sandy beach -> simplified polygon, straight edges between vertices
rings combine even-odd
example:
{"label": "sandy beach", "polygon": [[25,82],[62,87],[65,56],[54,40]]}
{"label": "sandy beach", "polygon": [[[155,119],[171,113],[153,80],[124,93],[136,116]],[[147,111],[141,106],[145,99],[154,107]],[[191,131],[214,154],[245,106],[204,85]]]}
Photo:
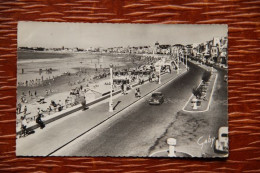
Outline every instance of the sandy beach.
{"label": "sandy beach", "polygon": [[[31,117],[37,115],[37,108],[39,107],[44,110],[46,110],[50,104],[51,99],[57,102],[60,100],[64,101],[72,89],[81,87],[93,90],[94,96],[85,100],[92,100],[98,98],[105,92],[109,91],[110,86],[103,84],[109,81],[109,76],[100,78],[95,78],[95,77],[109,72],[109,66],[112,62],[115,70],[125,69],[135,67],[144,63],[144,61],[132,61],[133,55],[119,55],[101,54],[79,53],[63,53],[29,52],[18,52],[17,73],[17,103],[21,102],[21,97],[25,94],[26,103],[22,103],[22,112],[25,105],[27,106],[28,112],[32,113],[26,117]],[[25,81],[41,81],[40,84],[35,84],[27,86],[25,85]],[[45,97],[46,104],[40,104],[36,101],[41,97]],[[51,72],[46,70],[52,68]],[[19,114],[18,118],[24,114]],[[40,73],[40,68],[43,71]]]}
{"label": "sandy beach", "polygon": [[[92,54],[88,53],[66,53],[32,52],[28,52],[24,51],[22,52],[18,52],[17,71],[17,82],[24,82],[24,80],[31,80],[35,78],[39,78],[44,77],[44,79],[55,76],[59,76],[67,72],[73,73],[77,72],[81,68],[99,69],[108,68],[111,63],[117,67],[122,67],[129,63],[127,59],[127,55]],[[46,74],[44,70],[52,67],[52,74]],[[39,69],[43,69],[43,73],[39,74]],[[22,68],[25,71],[22,75]],[[121,57],[124,56],[124,58]]]}

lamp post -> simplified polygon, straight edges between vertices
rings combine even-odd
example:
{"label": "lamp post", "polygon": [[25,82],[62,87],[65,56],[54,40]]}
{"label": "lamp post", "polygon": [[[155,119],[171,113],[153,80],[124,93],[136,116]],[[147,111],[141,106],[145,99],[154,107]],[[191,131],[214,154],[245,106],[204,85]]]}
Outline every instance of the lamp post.
{"label": "lamp post", "polygon": [[182,59],[183,65],[185,65],[184,58],[185,54],[184,56],[184,49],[182,52]]}
{"label": "lamp post", "polygon": [[159,71],[159,79],[158,84],[161,84],[161,63],[160,65],[159,68],[160,66]]}
{"label": "lamp post", "polygon": [[183,65],[185,65],[185,49],[183,52]]}
{"label": "lamp post", "polygon": [[187,51],[186,54],[186,70],[188,68],[187,65]]}
{"label": "lamp post", "polygon": [[161,84],[161,64],[162,64],[161,60],[158,60],[155,64],[155,71],[158,72],[158,84]]}
{"label": "lamp post", "polygon": [[[184,56],[183,59],[183,64],[186,65],[186,70],[187,68],[187,54],[187,52],[188,54],[187,49],[184,48],[183,50],[184,54],[185,57]],[[184,58],[185,58],[186,58],[185,61],[186,59],[186,63],[184,63]]]}
{"label": "lamp post", "polygon": [[180,59],[179,54],[179,50],[177,50],[177,56],[178,60],[177,69],[177,74],[179,74],[179,57]]}
{"label": "lamp post", "polygon": [[110,93],[109,108],[109,112],[113,112],[113,98],[112,100],[113,93],[112,95],[113,89],[113,69],[112,71],[113,66],[114,65],[110,64]]}

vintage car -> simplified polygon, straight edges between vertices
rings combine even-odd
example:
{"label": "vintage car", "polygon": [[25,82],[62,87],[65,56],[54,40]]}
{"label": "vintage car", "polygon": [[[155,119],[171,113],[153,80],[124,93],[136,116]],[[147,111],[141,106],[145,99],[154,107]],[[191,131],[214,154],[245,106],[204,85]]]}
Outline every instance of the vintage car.
{"label": "vintage car", "polygon": [[164,97],[162,93],[160,92],[156,92],[152,93],[152,95],[149,101],[149,104],[152,105],[159,105],[163,103],[164,101]]}
{"label": "vintage car", "polygon": [[218,133],[218,137],[215,142],[215,152],[222,153],[226,153],[224,154],[228,153],[228,148],[229,150],[228,143],[228,127],[220,127]]}

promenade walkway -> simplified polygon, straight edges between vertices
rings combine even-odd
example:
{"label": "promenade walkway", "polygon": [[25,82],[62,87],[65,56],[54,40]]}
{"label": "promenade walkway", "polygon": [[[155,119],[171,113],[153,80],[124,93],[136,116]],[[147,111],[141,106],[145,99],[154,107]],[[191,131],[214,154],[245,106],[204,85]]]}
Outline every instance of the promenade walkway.
{"label": "promenade walkway", "polygon": [[177,76],[176,72],[168,73],[162,76],[161,83],[160,85],[155,82],[151,83],[147,83],[142,85],[136,86],[140,88],[142,97],[137,99],[134,94],[134,88],[129,91],[127,95],[119,94],[113,97],[114,109],[113,113],[108,112],[108,99],[105,100],[92,106],[88,110],[75,112],[70,115],[46,125],[45,129],[36,129],[35,134],[30,135],[24,138],[17,139],[16,152],[17,156],[47,156],[51,154],[58,149],[69,143],[75,139],[91,130],[108,119],[116,115],[123,110],[136,102],[140,99],[154,91],[161,86],[166,84],[171,81],[175,79],[186,72],[186,70],[183,66],[179,73]]}
{"label": "promenade walkway", "polygon": [[[35,118],[37,117],[38,111],[37,109],[40,108],[41,110],[45,110],[47,112],[43,112],[44,118],[43,116],[43,120],[48,120],[60,115],[64,113],[78,108],[81,104],[76,105],[67,108],[65,105],[65,100],[66,100],[68,96],[75,99],[76,98],[70,95],[70,91],[65,91],[67,92],[56,93],[50,96],[46,97],[44,101],[46,103],[42,104],[36,101],[41,97],[35,98],[34,97],[34,101],[31,103],[24,104],[23,107],[27,105],[28,112],[26,116],[27,122],[27,127],[32,127],[30,126],[36,125]],[[100,99],[104,94],[108,94],[110,90],[110,85],[105,84],[111,81],[110,80],[109,78],[105,78],[105,79],[98,80],[100,81],[94,83],[88,84],[88,87],[85,86],[86,84],[83,85],[83,91],[86,90],[86,92],[83,92],[86,98],[87,103],[91,103],[95,100]],[[60,111],[51,111],[50,113],[47,111],[52,100],[56,103],[59,103],[59,99],[61,102],[63,106],[64,104],[63,110],[59,112]],[[25,113],[21,113],[17,115],[17,119],[16,132],[19,132],[21,129],[21,123],[20,125],[21,120],[20,117],[25,115],[23,114]],[[119,91],[121,90],[121,86],[116,86],[115,91]],[[136,85],[139,81],[135,81],[130,83],[132,85]],[[144,76],[146,77],[142,77],[143,80],[148,80],[148,76]]]}

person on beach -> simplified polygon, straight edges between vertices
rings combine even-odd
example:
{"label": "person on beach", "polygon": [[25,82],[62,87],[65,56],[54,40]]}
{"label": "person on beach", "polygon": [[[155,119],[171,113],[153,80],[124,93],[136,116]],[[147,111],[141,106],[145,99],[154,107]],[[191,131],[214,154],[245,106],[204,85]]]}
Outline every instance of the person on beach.
{"label": "person on beach", "polygon": [[48,106],[47,110],[49,116],[52,110],[51,105],[49,105],[49,108]]}
{"label": "person on beach", "polygon": [[37,97],[37,91],[35,91],[35,97]]}
{"label": "person on beach", "polygon": [[22,107],[21,103],[18,103],[17,108],[17,113],[20,114],[21,112],[21,107]]}
{"label": "person on beach", "polygon": [[140,86],[142,83],[142,81],[140,77],[139,77],[138,81],[139,80],[138,82]]}
{"label": "person on beach", "polygon": [[61,101],[62,100],[59,100],[58,107],[58,111],[62,111],[63,107],[63,105]]}
{"label": "person on beach", "polygon": [[65,100],[65,107],[68,108],[69,102],[69,96],[67,96],[67,98]]}
{"label": "person on beach", "polygon": [[22,115],[21,117],[21,132],[19,137],[21,138],[22,136],[25,137],[28,133],[26,127],[27,127],[27,123],[24,115],[24,118]]}

